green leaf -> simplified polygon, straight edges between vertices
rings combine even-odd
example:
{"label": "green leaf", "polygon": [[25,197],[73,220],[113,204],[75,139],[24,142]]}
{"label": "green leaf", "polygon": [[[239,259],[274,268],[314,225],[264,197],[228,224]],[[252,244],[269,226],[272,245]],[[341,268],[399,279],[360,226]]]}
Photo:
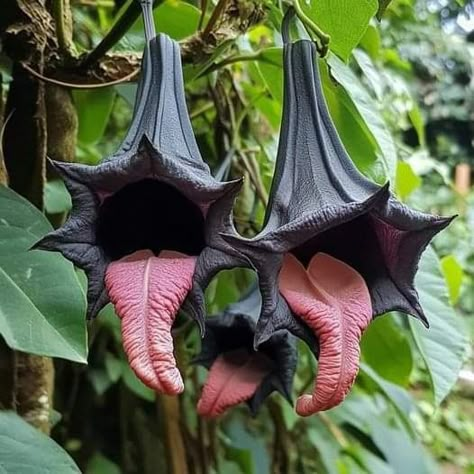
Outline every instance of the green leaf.
{"label": "green leaf", "polygon": [[97,143],[103,136],[111,113],[117,91],[112,87],[107,87],[99,89],[79,90],[73,90],[73,96],[78,116],[79,125],[78,136],[78,141],[84,145],[89,145]]}
{"label": "green leaf", "polygon": [[397,165],[397,169],[395,187],[395,191],[399,198],[403,201],[407,199],[414,191],[420,187],[422,183],[422,179],[414,172],[412,166],[406,162],[398,161]]}
{"label": "green leaf", "polygon": [[381,42],[380,34],[378,29],[374,25],[369,25],[366,31],[359,44],[359,47],[363,48],[369,55],[374,62],[380,56]]}
{"label": "green leaf", "polygon": [[122,378],[124,383],[130,391],[139,397],[145,400],[150,402],[154,402],[156,398],[156,393],[151,389],[143,384],[137,377],[130,367],[127,361],[125,359],[122,363]]}
{"label": "green leaf", "polygon": [[[180,40],[194,34],[197,30],[201,14],[200,10],[194,6],[186,2],[178,0],[166,0],[154,9],[154,18],[157,32],[166,34],[176,40]],[[136,49],[140,49],[144,46],[143,25],[143,20],[140,18],[132,27],[126,37],[127,37]]]}
{"label": "green leaf", "polygon": [[437,470],[432,470],[434,466],[430,457],[423,448],[420,443],[407,432],[389,422],[386,406],[372,397],[356,395],[352,392],[342,405],[331,411],[331,417],[339,423],[347,423],[355,427],[370,438],[381,453],[395,474],[415,473],[420,474],[434,474]]}
{"label": "green leaf", "polygon": [[361,347],[364,360],[381,376],[385,379],[396,384],[407,387],[413,366],[413,361],[412,354],[409,342],[402,330],[394,321],[391,317],[392,315],[387,315],[375,319],[369,326],[365,332],[361,341]]}
{"label": "green leaf", "polygon": [[87,466],[86,474],[121,474],[120,468],[114,463],[100,453],[96,453],[89,462]]}
{"label": "green leaf", "polygon": [[157,31],[167,34],[175,40],[180,40],[195,33],[199,23],[201,12],[198,8],[186,2],[177,0],[168,0],[156,8],[154,14]]}
{"label": "green leaf", "polygon": [[226,446],[226,458],[238,465],[240,469],[239,472],[243,474],[254,474],[255,471],[253,463],[252,454],[250,450],[245,449],[241,449],[231,446]]}
{"label": "green leaf", "polygon": [[72,205],[71,198],[62,180],[57,179],[57,180],[48,181],[45,186],[45,194],[44,198],[45,202],[45,208],[47,213],[50,214],[66,213],[71,209]]}
{"label": "green leaf", "polygon": [[377,154],[380,158],[384,168],[386,175],[391,182],[395,181],[396,168],[397,164],[397,155],[394,140],[379,112],[376,104],[353,71],[334,55],[329,55],[328,60],[332,75],[346,90],[376,143],[378,148]]}
{"label": "green leaf", "polygon": [[313,446],[317,449],[321,459],[322,464],[323,464],[328,474],[338,474],[339,471],[337,466],[341,458],[341,447],[339,443],[327,427],[327,426],[322,423],[320,419],[315,417],[311,421],[311,425],[307,431],[308,437]]}
{"label": "green leaf", "polygon": [[359,66],[367,81],[369,87],[373,91],[378,102],[382,102],[384,94],[384,82],[379,71],[375,66],[370,56],[363,50],[359,48],[353,51],[353,56]]}
{"label": "green leaf", "polygon": [[283,104],[283,72],[282,68],[283,54],[282,48],[267,48],[260,54],[258,66],[264,79],[266,85],[272,96],[279,104]]}
{"label": "green leaf", "polygon": [[416,343],[424,360],[431,379],[435,403],[440,404],[454,386],[465,359],[468,343],[466,332],[453,309],[448,303],[446,285],[439,267],[439,259],[432,248],[427,248],[420,262],[418,274],[415,280],[421,303],[430,324],[429,330],[423,327],[421,323],[413,318],[409,318],[410,327]]}
{"label": "green leaf", "polygon": [[13,412],[0,412],[0,473],[5,474],[38,474],[42,473],[67,474],[80,474],[80,470],[68,454],[50,438],[34,428]]}
{"label": "green leaf", "polygon": [[306,13],[323,31],[331,36],[329,47],[345,61],[347,61],[352,51],[357,45],[363,36],[369,24],[371,18],[376,14],[378,7],[377,0],[339,0],[336,2],[333,0],[313,0],[310,2],[302,2],[302,7]]}
{"label": "green leaf", "polygon": [[368,377],[376,386],[386,399],[393,407],[407,430],[415,438],[415,432],[410,419],[410,415],[415,411],[415,405],[410,393],[397,385],[390,382],[381,377],[370,367],[366,364],[362,363],[360,367],[360,375],[363,377]]}
{"label": "green leaf", "polygon": [[236,282],[236,272],[232,270],[225,270],[220,272],[213,280],[208,291],[206,291],[206,295],[208,303],[208,309],[210,314],[213,314],[224,309],[228,304],[237,301],[240,295]]}
{"label": "green leaf", "polygon": [[[386,462],[378,456],[366,449],[361,446],[353,444],[355,445],[350,445],[347,451],[358,463],[356,468],[356,472],[361,472],[365,474],[369,473],[384,474],[394,474],[394,472]],[[353,474],[351,470],[349,470],[348,473]]]}
{"label": "green leaf", "polygon": [[408,115],[417,133],[420,145],[420,146],[424,147],[426,143],[425,129],[423,117],[420,109],[417,104],[413,101],[411,109],[408,111]]}
{"label": "green leaf", "polygon": [[234,39],[228,39],[222,41],[214,50],[211,56],[206,60],[203,63],[189,64],[184,65],[183,72],[184,80],[186,84],[190,83],[205,74],[205,72],[215,64],[234,43]]}
{"label": "green leaf", "polygon": [[396,474],[416,473],[417,474],[436,474],[438,471],[432,459],[420,444],[412,439],[405,431],[393,427],[377,418],[369,420],[371,426],[372,440],[378,448],[383,454],[389,465],[393,469]]}
{"label": "green leaf", "polygon": [[0,186],[0,333],[11,348],[35,354],[68,359],[74,361],[85,363],[87,359],[87,352],[85,314],[86,306],[84,294],[72,265],[58,254],[36,250],[29,250],[39,239],[52,229],[45,217],[30,203],[7,188]]}
{"label": "green leaf", "polygon": [[98,368],[89,368],[87,372],[87,377],[93,387],[95,391],[98,395],[103,395],[113,384],[110,378],[105,370],[101,368],[97,369]]}
{"label": "green leaf", "polygon": [[134,107],[136,97],[137,89],[138,87],[136,83],[127,83],[125,84],[120,84],[115,86],[115,89],[119,96],[124,99],[127,104],[132,108]]}
{"label": "green leaf", "polygon": [[238,418],[234,417],[226,427],[225,431],[233,448],[250,452],[252,456],[252,471],[258,473],[265,473],[270,472],[270,458],[264,440],[248,430],[248,424],[245,418]]}
{"label": "green leaf", "polygon": [[460,292],[464,277],[464,272],[462,267],[454,255],[449,255],[441,258],[441,268],[448,287],[450,300],[451,304],[454,305],[459,300]]}
{"label": "green leaf", "polygon": [[299,420],[300,419],[296,413],[294,407],[288,403],[284,402],[280,404],[283,420],[287,431],[292,431],[296,424]]}
{"label": "green leaf", "polygon": [[110,379],[113,383],[117,382],[122,374],[123,366],[122,361],[109,352],[106,352],[104,360],[105,368]]}

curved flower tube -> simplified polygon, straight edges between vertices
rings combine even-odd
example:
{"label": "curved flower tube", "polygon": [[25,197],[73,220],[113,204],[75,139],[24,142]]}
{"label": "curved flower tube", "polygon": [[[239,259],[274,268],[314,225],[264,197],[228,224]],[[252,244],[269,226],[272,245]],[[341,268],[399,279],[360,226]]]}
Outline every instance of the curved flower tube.
{"label": "curved flower tube", "polygon": [[217,417],[230,408],[246,401],[254,416],[263,402],[274,390],[279,391],[291,404],[291,390],[297,362],[296,340],[291,334],[283,330],[278,331],[256,351],[253,346],[254,335],[261,306],[261,296],[256,284],[241,300],[231,305],[221,313],[206,320],[206,333],[202,342],[202,351],[195,361],[206,367],[209,371],[198,405],[198,414],[207,417]]}
{"label": "curved flower tube", "polygon": [[275,332],[286,329],[308,342],[319,359],[319,371],[313,395],[299,398],[296,409],[299,414],[306,415],[331,408],[341,402],[350,389],[358,371],[360,337],[372,318],[390,311],[396,310],[415,316],[428,326],[414,286],[414,279],[421,254],[434,236],[448,225],[452,218],[437,217],[412,210],[396,200],[387,185],[381,187],[366,179],[355,167],[342,144],[331,118],[323,95],[315,45],[307,40],[288,43],[289,12],[284,21],[284,94],[283,117],[275,172],[263,229],[255,238],[245,239],[238,235],[230,219],[221,221],[222,237],[251,262],[250,266],[257,271],[263,303],[255,334],[256,348],[270,339]]}
{"label": "curved flower tube", "polygon": [[179,44],[162,34],[155,37],[151,2],[142,2],[147,38],[133,119],[126,137],[117,152],[96,166],[51,162],[62,177],[72,197],[73,207],[66,223],[36,244],[38,249],[58,251],[87,273],[88,281],[88,317],[93,318],[108,301],[112,301],[121,320],[124,347],[132,368],[143,382],[157,391],[173,394],[183,391],[183,383],[174,359],[171,329],[176,315],[192,285],[194,270],[201,267],[200,259],[208,253],[209,237],[215,233],[209,216],[230,208],[241,182],[220,183],[214,179],[199,152],[186,107]]}

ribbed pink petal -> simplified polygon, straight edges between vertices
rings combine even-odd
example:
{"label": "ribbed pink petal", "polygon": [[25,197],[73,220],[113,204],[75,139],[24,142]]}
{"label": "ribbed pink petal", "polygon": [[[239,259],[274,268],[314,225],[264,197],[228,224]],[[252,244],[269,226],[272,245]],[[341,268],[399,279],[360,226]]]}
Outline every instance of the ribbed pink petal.
{"label": "ribbed pink petal", "polygon": [[280,290],[294,313],[298,316],[312,329],[319,340],[320,348],[318,371],[313,394],[300,396],[297,401],[296,410],[299,415],[306,416],[334,407],[343,401],[353,384],[358,372],[360,352],[359,344],[362,333],[371,321],[372,311],[370,296],[366,283],[359,273],[343,262],[323,253],[318,253],[312,258],[307,270],[291,253],[285,256],[279,279]]}
{"label": "ribbed pink petal", "polygon": [[173,353],[173,342],[171,331],[177,312],[191,288],[196,259],[177,252],[162,251],[157,258],[150,250],[141,250],[110,264],[106,273],[106,285],[110,298],[121,321],[123,345],[131,367],[139,378],[149,387],[159,392],[171,395],[181,393],[184,387]]}
{"label": "ribbed pink petal", "polygon": [[222,354],[215,361],[210,370],[197,406],[198,415],[209,417],[215,417],[220,415],[229,408],[248,400],[252,397],[263,380],[270,372],[272,368],[271,361],[262,353],[250,353],[244,349],[240,349]]}

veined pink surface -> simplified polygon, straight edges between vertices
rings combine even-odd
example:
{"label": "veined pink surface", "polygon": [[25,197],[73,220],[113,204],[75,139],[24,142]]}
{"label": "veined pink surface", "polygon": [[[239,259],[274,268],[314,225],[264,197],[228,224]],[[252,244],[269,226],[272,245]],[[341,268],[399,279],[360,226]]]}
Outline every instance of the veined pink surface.
{"label": "veined pink surface", "polygon": [[172,326],[178,311],[192,285],[192,279],[195,268],[196,258],[172,251],[162,251],[157,258],[150,250],[140,250],[108,265],[106,276],[106,286],[111,300],[121,321],[123,345],[131,367],[139,378],[149,387],[159,392],[171,395],[181,393],[184,388],[182,378],[177,367],[173,352]]}
{"label": "veined pink surface", "polygon": [[296,406],[297,413],[302,416],[308,416],[317,412],[330,409],[341,403],[348,393],[353,384],[359,369],[360,348],[359,344],[362,333],[371,321],[372,309],[369,291],[363,277],[351,267],[343,262],[324,253],[318,253],[311,260],[307,269],[290,253],[285,256],[279,278],[279,289],[293,312],[303,320],[315,334],[319,340],[320,346],[318,372],[312,396],[305,394],[298,398]]}
{"label": "veined pink surface", "polygon": [[213,364],[208,374],[197,409],[199,415],[212,418],[220,415],[229,408],[248,400],[252,397],[263,380],[270,372],[272,368],[272,362],[262,353],[250,353],[243,348],[220,355]]}

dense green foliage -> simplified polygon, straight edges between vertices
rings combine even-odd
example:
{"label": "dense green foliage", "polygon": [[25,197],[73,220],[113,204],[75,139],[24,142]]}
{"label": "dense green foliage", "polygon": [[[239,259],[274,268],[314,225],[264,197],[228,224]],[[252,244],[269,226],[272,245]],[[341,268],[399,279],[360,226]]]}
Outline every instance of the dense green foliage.
{"label": "dense green foliage", "polygon": [[[469,366],[469,340],[474,331],[474,194],[459,194],[454,183],[455,166],[473,159],[473,45],[455,20],[474,11],[474,5],[462,2],[357,0],[316,0],[300,2],[307,15],[331,37],[329,54],[321,62],[325,96],[338,131],[357,168],[379,184],[389,180],[397,197],[415,208],[440,215],[460,214],[454,224],[437,238],[422,258],[416,283],[431,329],[404,315],[388,314],[372,323],[362,339],[362,366],[353,392],[339,408],[307,418],[298,418],[289,404],[274,393],[254,420],[245,405],[212,423],[198,418],[195,410],[205,372],[191,363],[201,347],[197,328],[182,315],[176,325],[175,343],[186,386],[177,410],[170,412],[168,402],[141,384],[128,366],[121,345],[120,324],[110,305],[86,328],[83,280],[61,256],[27,249],[52,227],[44,216],[11,190],[0,188],[0,333],[11,348],[57,358],[53,437],[69,454],[8,413],[0,414],[0,465],[9,473],[41,472],[34,467],[54,462],[55,474],[77,472],[68,455],[88,474],[165,472],[174,461],[170,425],[177,426],[187,448],[189,472],[244,473],[290,472],[301,473],[435,473],[444,464],[474,473],[472,454],[474,439],[474,407],[456,385],[461,368]],[[282,104],[282,81],[280,24],[284,7],[281,1],[264,0],[258,24],[219,42],[217,47],[195,55],[184,67],[188,105],[202,154],[213,170],[223,166],[229,177],[245,175],[244,189],[234,209],[236,226],[243,235],[252,236],[261,225],[273,169]],[[94,164],[113,151],[124,135],[132,111],[135,85],[123,84],[103,88],[72,91],[79,122],[76,157],[79,162]],[[98,43],[127,4],[98,0],[96,5],[73,1],[74,47],[79,54]],[[202,5],[207,5],[204,26],[212,14],[213,2],[166,0],[155,9],[156,28],[184,42],[199,30]],[[248,271],[234,270],[218,274],[206,293],[210,315],[237,299],[252,276]],[[52,178],[45,188],[45,208],[52,223],[72,205],[63,183]],[[302,342],[294,395],[302,394],[312,383],[316,362]],[[141,52],[144,40],[139,19],[116,46],[118,51]],[[237,15],[244,16],[247,1],[241,1]],[[293,34],[306,35],[302,27]]]}

